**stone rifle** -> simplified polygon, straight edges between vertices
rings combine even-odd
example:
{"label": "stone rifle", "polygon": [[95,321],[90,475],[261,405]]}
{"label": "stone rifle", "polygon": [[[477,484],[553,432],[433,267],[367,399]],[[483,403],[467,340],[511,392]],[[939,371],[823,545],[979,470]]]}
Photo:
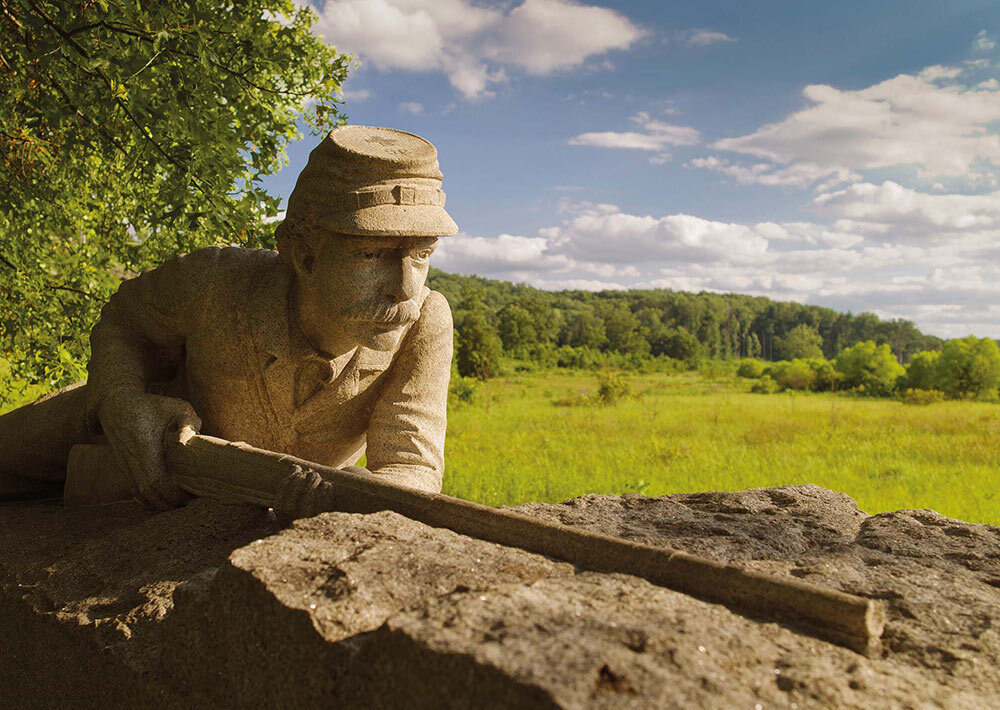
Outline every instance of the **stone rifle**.
{"label": "stone rifle", "polygon": [[[312,470],[337,487],[335,510],[351,513],[372,513],[388,509],[420,522],[484,540],[556,558],[589,570],[635,575],[657,584],[757,617],[777,619],[810,634],[871,656],[881,653],[881,635],[887,618],[884,603],[786,577],[772,575],[666,548],[650,546],[459,499],[400,486],[372,476],[335,469],[285,455],[208,436],[194,435],[166,448],[167,467],[180,486],[192,494],[224,501],[272,506],[282,480]],[[106,445],[78,445],[71,449],[63,498],[68,505],[92,505],[130,498],[127,477],[109,465],[114,459]]]}

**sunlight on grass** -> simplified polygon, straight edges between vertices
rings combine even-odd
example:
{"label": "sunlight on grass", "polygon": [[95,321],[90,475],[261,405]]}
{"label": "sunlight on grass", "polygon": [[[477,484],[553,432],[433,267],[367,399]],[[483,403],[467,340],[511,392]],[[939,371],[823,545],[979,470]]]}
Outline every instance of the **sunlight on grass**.
{"label": "sunlight on grass", "polygon": [[476,403],[450,408],[446,456],[445,493],[489,504],[513,504],[531,500],[555,502],[587,493],[640,492],[650,496],[705,490],[733,490],[810,482],[851,495],[868,514],[904,508],[931,508],[947,516],[983,523],[1000,524],[1000,504],[996,472],[1000,462],[1000,406],[976,402],[949,402],[920,407],[889,400],[861,399],[829,394],[751,395],[741,380],[710,381],[693,376],[640,375],[629,378],[633,395],[612,406],[553,406],[553,401],[596,388],[594,375],[558,372],[524,374],[491,381],[480,390]]}

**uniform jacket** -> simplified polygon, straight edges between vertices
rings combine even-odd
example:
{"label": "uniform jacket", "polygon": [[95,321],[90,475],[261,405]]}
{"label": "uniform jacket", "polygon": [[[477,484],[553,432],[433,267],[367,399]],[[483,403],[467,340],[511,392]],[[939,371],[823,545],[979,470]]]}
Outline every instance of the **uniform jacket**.
{"label": "uniform jacket", "polygon": [[436,492],[441,490],[448,385],[452,352],[452,320],[447,302],[441,294],[426,289],[419,320],[409,326],[395,353],[361,347],[332,363],[311,349],[288,317],[293,272],[273,251],[214,247],[176,258],[123,284],[106,306],[91,336],[92,350],[88,388],[88,421],[99,430],[97,415],[103,397],[118,387],[150,390],[151,382],[168,382],[165,392],[189,400],[202,420],[202,433],[292,455],[336,468],[354,464],[366,452],[368,470],[402,484]]}

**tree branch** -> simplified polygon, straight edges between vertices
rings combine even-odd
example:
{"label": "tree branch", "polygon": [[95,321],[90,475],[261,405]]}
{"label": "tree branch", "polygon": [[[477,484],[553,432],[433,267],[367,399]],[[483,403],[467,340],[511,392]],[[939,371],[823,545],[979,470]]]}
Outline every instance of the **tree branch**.
{"label": "tree branch", "polygon": [[45,287],[50,290],[65,291],[76,293],[87,297],[91,299],[95,299],[94,295],[86,291],[73,287],[62,285],[49,284]]}

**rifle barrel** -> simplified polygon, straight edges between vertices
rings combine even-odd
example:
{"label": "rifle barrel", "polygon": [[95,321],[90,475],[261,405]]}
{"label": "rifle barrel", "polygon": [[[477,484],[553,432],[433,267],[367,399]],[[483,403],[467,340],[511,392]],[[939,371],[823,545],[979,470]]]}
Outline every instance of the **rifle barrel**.
{"label": "rifle barrel", "polygon": [[[167,448],[167,466],[181,487],[196,495],[265,506],[273,505],[279,484],[287,476],[311,470],[337,486],[336,511],[365,514],[388,509],[428,525],[446,528],[458,533],[563,560],[587,570],[637,575],[655,584],[728,607],[746,615],[779,620],[808,633],[872,657],[880,653],[886,614],[884,603],[788,577],[769,574],[668,548],[647,545],[529,516],[511,510],[494,508],[441,494],[404,487],[374,476],[340,470],[236,442],[196,434],[185,442]],[[108,465],[114,460],[105,446],[77,446],[72,450],[64,499],[68,505],[94,504],[129,497],[120,472],[112,475]]]}

